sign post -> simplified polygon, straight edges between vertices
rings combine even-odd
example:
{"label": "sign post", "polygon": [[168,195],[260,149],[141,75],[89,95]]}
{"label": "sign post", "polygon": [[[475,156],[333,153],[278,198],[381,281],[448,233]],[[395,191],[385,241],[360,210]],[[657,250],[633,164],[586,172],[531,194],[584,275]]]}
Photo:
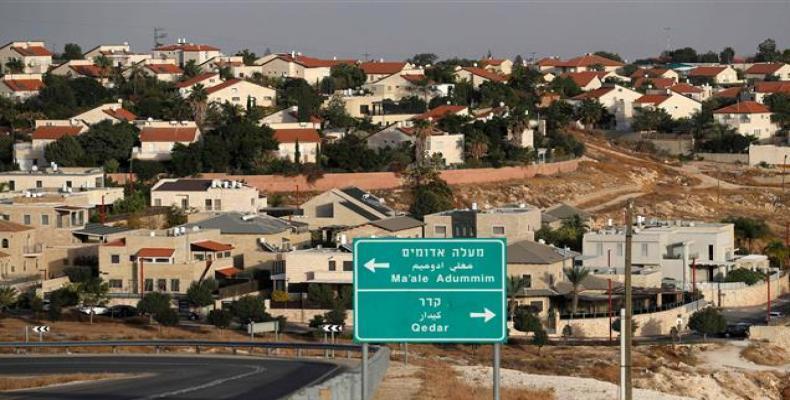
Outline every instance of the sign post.
{"label": "sign post", "polygon": [[[504,239],[429,239],[361,238],[354,241],[354,340],[361,343],[477,343],[500,344],[507,339],[506,244]],[[498,378],[499,346],[495,346],[495,378]],[[363,364],[363,391],[367,385],[367,367]],[[497,379],[494,386],[495,397],[499,393]]]}

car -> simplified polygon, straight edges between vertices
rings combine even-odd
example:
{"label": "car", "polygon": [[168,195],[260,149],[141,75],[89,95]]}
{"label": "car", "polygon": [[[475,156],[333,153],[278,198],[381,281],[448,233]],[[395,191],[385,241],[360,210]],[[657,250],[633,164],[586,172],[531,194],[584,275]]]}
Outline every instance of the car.
{"label": "car", "polygon": [[99,306],[81,306],[77,309],[82,313],[88,315],[92,313],[95,315],[102,315],[108,313],[109,309],[107,307]]}
{"label": "car", "polygon": [[137,310],[134,306],[126,305],[118,305],[110,307],[109,311],[110,317],[121,318],[125,318],[137,316],[139,314]]}
{"label": "car", "polygon": [[661,282],[661,283],[662,288],[671,290],[677,288],[677,280],[676,280],[672,278],[663,278]]}
{"label": "car", "polygon": [[776,311],[770,311],[769,314],[771,318],[782,318],[783,316],[782,312]]}
{"label": "car", "polygon": [[750,334],[749,329],[750,331],[751,324],[743,322],[733,324],[728,324],[726,330],[722,334],[723,337],[728,338],[748,338]]}

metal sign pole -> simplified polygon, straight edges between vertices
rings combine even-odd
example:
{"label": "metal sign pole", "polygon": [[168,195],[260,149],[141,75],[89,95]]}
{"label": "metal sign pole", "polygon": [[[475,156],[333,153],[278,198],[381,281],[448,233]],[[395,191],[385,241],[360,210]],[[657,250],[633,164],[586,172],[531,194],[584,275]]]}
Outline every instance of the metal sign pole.
{"label": "metal sign pole", "polygon": [[39,342],[43,342],[43,331],[39,331]]}
{"label": "metal sign pole", "polygon": [[[331,336],[330,340],[331,344],[335,345],[335,339],[334,330],[332,330],[330,334]],[[334,348],[332,348],[331,353],[331,357],[333,358],[335,357],[335,353]]]}
{"label": "metal sign pole", "polygon": [[27,324],[25,327],[25,341],[26,343],[29,342],[29,327]]}
{"label": "metal sign pole", "polygon": [[500,370],[501,348],[501,343],[495,343],[494,346],[493,385],[493,400],[500,400]]}
{"label": "metal sign pole", "polygon": [[408,342],[404,343],[404,361],[405,365],[408,365]]}
{"label": "metal sign pole", "polygon": [[368,351],[369,343],[362,343],[362,358],[361,381],[361,387],[362,393],[361,400],[367,400],[368,373]]}

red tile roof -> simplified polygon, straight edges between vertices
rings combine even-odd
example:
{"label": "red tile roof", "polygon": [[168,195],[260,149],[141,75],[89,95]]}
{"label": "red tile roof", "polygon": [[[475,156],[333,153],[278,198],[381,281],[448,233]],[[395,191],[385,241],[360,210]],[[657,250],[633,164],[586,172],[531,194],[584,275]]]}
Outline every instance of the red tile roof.
{"label": "red tile roof", "polygon": [[422,120],[430,118],[435,121],[437,121],[443,118],[452,114],[456,114],[462,111],[468,107],[460,105],[440,105],[422,114],[417,115],[412,119],[417,120]]}
{"label": "red tile roof", "polygon": [[140,133],[140,142],[194,142],[196,139],[198,129],[195,127],[187,127],[176,126],[172,127],[144,127]]}
{"label": "red tile roof", "polygon": [[5,85],[15,92],[24,91],[37,91],[44,87],[42,80],[34,79],[7,79],[2,81]]}
{"label": "red tile roof", "polygon": [[234,276],[243,271],[234,267],[227,267],[229,268],[220,269],[215,271],[217,275],[218,274],[224,277],[229,278]]}
{"label": "red tile roof", "polygon": [[175,249],[169,248],[142,248],[136,253],[137,257],[152,258],[169,258],[173,256]]}
{"label": "red tile roof", "polygon": [[179,74],[183,73],[183,70],[175,64],[170,64],[165,63],[161,64],[147,64],[144,66],[156,74]]}
{"label": "red tile roof", "polygon": [[548,57],[542,59],[537,61],[537,65],[544,67],[552,67],[561,66],[564,62],[558,58]]}
{"label": "red tile roof", "polygon": [[758,74],[763,75],[772,74],[781,68],[785,64],[777,63],[762,63],[758,64],[754,64],[744,72],[747,74]]}
{"label": "red tile roof", "polygon": [[205,241],[194,242],[190,244],[193,250],[203,251],[216,252],[232,250],[233,246],[229,244],[222,243],[211,240],[203,240]]}
{"label": "red tile roof", "polygon": [[686,83],[678,83],[671,86],[670,89],[675,92],[683,94],[702,93],[703,91],[702,89],[693,85]]}
{"label": "red tile roof", "polygon": [[766,106],[756,102],[752,101],[743,101],[732,105],[715,110],[713,114],[721,114],[725,113],[730,114],[742,114],[765,113],[770,113],[770,110]]}
{"label": "red tile roof", "polygon": [[401,75],[401,77],[410,82],[415,83],[421,82],[426,80],[426,76],[423,74],[404,74],[406,75]]}
{"label": "red tile roof", "polygon": [[25,47],[17,46],[11,46],[12,50],[23,56],[52,56],[52,54],[49,50],[44,47],[40,46],[29,46]]}
{"label": "red tile roof", "polygon": [[308,128],[304,128],[302,129],[278,129],[274,131],[274,138],[280,143],[295,143],[297,140],[301,143],[315,143],[320,141],[320,137],[316,129]]}
{"label": "red tile roof", "polygon": [[674,85],[675,81],[670,78],[661,78],[658,77],[654,78],[637,78],[633,83],[633,88],[638,88],[646,84],[650,84],[654,88],[660,89],[664,89]]}
{"label": "red tile roof", "polygon": [[207,73],[202,73],[191,78],[175,84],[176,88],[190,88],[195,85],[214,76],[218,76],[218,73],[209,72],[205,72]]}
{"label": "red tile roof", "polygon": [[488,58],[489,59],[484,59],[479,62],[479,65],[486,66],[491,65],[496,66],[500,65],[505,61],[504,59],[500,59]]}
{"label": "red tile roof", "polygon": [[137,116],[131,112],[123,108],[119,108],[117,109],[109,109],[103,110],[103,112],[116,119],[125,121],[130,122],[136,120]]}
{"label": "red tile roof", "polygon": [[571,99],[575,100],[598,99],[615,88],[607,86],[608,87],[603,87],[586,92],[576,96]]}
{"label": "red tile roof", "polygon": [[790,93],[790,82],[778,81],[766,81],[762,82],[755,82],[755,92],[766,93]]}
{"label": "red tile roof", "polygon": [[635,100],[635,103],[646,104],[651,104],[655,106],[659,105],[670,97],[669,95],[643,95],[643,96]]}
{"label": "red tile roof", "polygon": [[502,82],[507,81],[505,77],[479,67],[463,67],[462,69],[480,77],[496,82]]}
{"label": "red tile roof", "polygon": [[561,75],[562,77],[571,78],[578,86],[583,87],[587,85],[591,82],[596,78],[600,79],[599,73],[595,71],[583,71],[585,72],[566,73]]}
{"label": "red tile roof", "polygon": [[[70,69],[81,75],[94,78],[98,78],[104,76],[108,76],[110,73],[110,68],[106,68],[103,72],[101,67],[99,67],[93,64],[87,65],[69,65]],[[104,71],[104,75],[102,74]]]}
{"label": "red tile roof", "polygon": [[689,72],[688,76],[695,77],[714,77],[726,69],[728,67],[720,66],[702,66],[694,69]]}
{"label": "red tile roof", "polygon": [[303,67],[308,68],[330,67],[337,64],[343,63],[346,61],[340,60],[331,60],[321,59],[300,55],[293,56],[293,57],[289,54],[278,54],[277,58],[287,62],[293,62],[303,66]]}
{"label": "red tile roof", "polygon": [[162,46],[154,49],[156,51],[172,51],[179,50],[187,52],[210,51],[219,51],[220,49],[216,47],[204,44],[181,43],[179,44],[174,44]]}
{"label": "red tile roof", "polygon": [[125,238],[120,238],[118,239],[104,243],[103,246],[116,247],[123,247],[127,244]]}
{"label": "red tile roof", "polygon": [[651,78],[656,77],[660,77],[669,70],[665,68],[653,68],[647,69],[639,68],[629,77],[634,78],[648,77]]}
{"label": "red tile roof", "polygon": [[714,93],[715,98],[716,97],[729,98],[734,98],[738,97],[743,89],[744,88],[738,87],[731,87]]}
{"label": "red tile roof", "polygon": [[212,94],[219,91],[231,86],[232,86],[240,82],[242,82],[242,80],[238,79],[229,79],[222,83],[208,88],[206,89],[206,93],[208,94]]}
{"label": "red tile roof", "polygon": [[593,54],[588,54],[583,56],[577,57],[561,62],[559,66],[566,67],[587,67],[592,66],[598,64],[602,65],[606,67],[620,67],[626,65],[621,62]]}
{"label": "red tile roof", "polygon": [[31,136],[35,140],[56,140],[66,136],[78,136],[82,128],[81,126],[40,126],[35,129]]}
{"label": "red tile roof", "polygon": [[364,62],[358,66],[368,75],[390,75],[401,72],[405,68],[406,64],[405,62]]}

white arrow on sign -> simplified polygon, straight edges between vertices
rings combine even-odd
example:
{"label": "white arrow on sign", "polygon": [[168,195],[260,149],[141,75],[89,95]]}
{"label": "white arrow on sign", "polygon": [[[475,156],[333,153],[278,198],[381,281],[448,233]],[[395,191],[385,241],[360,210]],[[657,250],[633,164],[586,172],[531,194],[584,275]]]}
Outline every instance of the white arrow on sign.
{"label": "white arrow on sign", "polygon": [[39,333],[45,333],[49,332],[49,326],[34,326],[33,329],[34,332]]}
{"label": "white arrow on sign", "polygon": [[483,318],[485,323],[486,323],[492,319],[497,315],[490,310],[486,308],[484,308],[484,312],[480,313],[476,312],[470,312],[470,315],[469,313],[470,318]]}
{"label": "white arrow on sign", "polygon": [[374,257],[364,264],[364,267],[370,271],[375,273],[376,268],[377,269],[389,269],[390,265],[389,263],[377,263]]}

